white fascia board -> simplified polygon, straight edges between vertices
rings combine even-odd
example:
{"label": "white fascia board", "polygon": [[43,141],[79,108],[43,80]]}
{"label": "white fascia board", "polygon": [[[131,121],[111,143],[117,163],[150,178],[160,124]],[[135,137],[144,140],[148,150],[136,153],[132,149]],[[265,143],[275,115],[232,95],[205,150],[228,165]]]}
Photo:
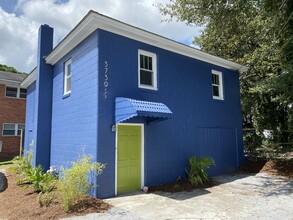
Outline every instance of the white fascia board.
{"label": "white fascia board", "polygon": [[175,41],[150,32],[144,30],[119,21],[106,16],[100,14],[94,11],[90,11],[78,25],[61,41],[45,59],[47,63],[53,65],[56,63],[70,51],[75,47],[88,36],[97,29],[101,29],[135,40],[167,50],[176,53],[199,60],[219,66],[229,69],[236,70],[240,72],[244,72],[248,69],[247,67],[231,61],[226,60],[222,58],[206,53],[194,48]]}
{"label": "white fascia board", "polygon": [[37,69],[35,68],[28,76],[27,75],[25,79],[24,77],[24,80],[20,83],[20,87],[22,88],[26,88],[33,83],[36,79],[36,75]]}
{"label": "white fascia board", "polygon": [[12,80],[6,79],[0,79],[0,84],[10,85],[14,85],[15,87],[15,85],[19,86],[19,81]]}

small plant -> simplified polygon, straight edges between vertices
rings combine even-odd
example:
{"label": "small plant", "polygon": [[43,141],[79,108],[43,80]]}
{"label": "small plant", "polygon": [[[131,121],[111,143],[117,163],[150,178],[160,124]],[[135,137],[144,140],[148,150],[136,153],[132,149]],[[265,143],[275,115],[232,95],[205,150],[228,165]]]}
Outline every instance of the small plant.
{"label": "small plant", "polygon": [[62,169],[60,175],[59,183],[58,188],[60,192],[61,196],[61,202],[66,212],[72,209],[74,204],[79,200],[85,198],[86,194],[90,188],[89,175],[90,172],[94,172],[98,175],[101,174],[105,167],[105,165],[98,162],[93,163],[91,156],[84,155],[75,162],[72,162],[72,167],[68,169]]}
{"label": "small plant", "polygon": [[26,155],[27,156],[18,156],[13,159],[13,163],[15,167],[16,172],[19,174],[26,171],[27,170],[28,170],[32,168],[32,158],[33,154],[32,151],[28,151]]}
{"label": "small plant", "polygon": [[28,184],[32,184],[33,187],[35,192],[49,192],[53,190],[55,186],[56,178],[54,178],[51,174],[47,173],[43,173],[43,169],[41,166],[41,165],[36,166],[38,167],[27,169],[20,174],[25,177],[17,181],[18,186],[19,185]]}
{"label": "small plant", "polygon": [[45,206],[47,207],[53,202],[56,197],[56,196],[55,192],[43,192],[45,193],[40,192],[37,197],[37,201],[40,206],[41,207]]}
{"label": "small plant", "polygon": [[205,170],[206,169],[212,165],[214,165],[215,164],[213,159],[208,157],[196,158],[195,156],[191,156],[188,161],[189,162],[189,166],[186,172],[188,176],[188,179],[192,185],[202,185],[206,182],[208,181],[208,175]]}

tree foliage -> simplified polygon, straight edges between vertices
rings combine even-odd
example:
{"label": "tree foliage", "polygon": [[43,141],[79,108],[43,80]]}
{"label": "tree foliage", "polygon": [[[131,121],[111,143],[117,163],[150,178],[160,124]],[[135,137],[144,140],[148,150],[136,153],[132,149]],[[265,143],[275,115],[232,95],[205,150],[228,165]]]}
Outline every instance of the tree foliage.
{"label": "tree foliage", "polygon": [[21,74],[23,73],[18,71],[13,67],[2,64],[0,64],[0,71],[3,71],[17,73]]}
{"label": "tree foliage", "polygon": [[274,130],[274,142],[292,142],[292,136],[288,135],[288,130],[293,130],[293,16],[293,1],[287,0],[177,0],[172,0],[167,5],[159,4],[158,6],[162,14],[169,15],[170,19],[175,19],[191,24],[201,25],[205,27],[199,38],[195,38],[194,43],[198,44],[204,51],[245,65],[249,67],[248,71],[240,75],[243,116],[243,123],[244,127],[255,128],[260,135],[264,129]]}

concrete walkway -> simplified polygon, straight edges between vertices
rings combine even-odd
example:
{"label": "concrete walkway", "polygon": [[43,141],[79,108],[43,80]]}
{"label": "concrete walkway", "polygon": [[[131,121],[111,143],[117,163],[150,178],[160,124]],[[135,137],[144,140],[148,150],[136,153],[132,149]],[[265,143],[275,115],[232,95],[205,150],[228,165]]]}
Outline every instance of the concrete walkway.
{"label": "concrete walkway", "polygon": [[200,189],[189,192],[171,193],[159,192],[147,194],[139,192],[105,200],[114,206],[109,212],[102,214],[91,214],[86,216],[69,218],[78,220],[87,219],[117,219],[121,220],[126,219],[177,219],[211,219],[215,220],[220,219],[260,219],[267,220],[272,219],[293,220],[293,179],[288,179],[279,177],[274,177],[263,173],[255,175],[248,175],[240,174],[219,176],[215,179],[222,184],[206,189]]}

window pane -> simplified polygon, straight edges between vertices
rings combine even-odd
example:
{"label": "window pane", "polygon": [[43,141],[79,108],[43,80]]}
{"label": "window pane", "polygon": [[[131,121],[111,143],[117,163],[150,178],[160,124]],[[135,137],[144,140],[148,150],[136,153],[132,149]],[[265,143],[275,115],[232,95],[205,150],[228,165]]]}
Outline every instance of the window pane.
{"label": "window pane", "polygon": [[14,136],[15,135],[15,131],[13,130],[3,130],[3,135],[7,135]]}
{"label": "window pane", "polygon": [[215,96],[219,97],[219,87],[217,86],[213,86],[213,96]]}
{"label": "window pane", "polygon": [[143,55],[140,55],[140,68],[143,68]]}
{"label": "window pane", "polygon": [[15,124],[4,124],[3,129],[3,135],[7,135],[14,136],[15,134]]}
{"label": "window pane", "polygon": [[21,135],[21,130],[24,130],[25,129],[25,125],[23,124],[18,124],[18,128],[17,135]]}
{"label": "window pane", "polygon": [[66,72],[67,76],[71,76],[71,64],[68,64],[67,67],[67,74]]}
{"label": "window pane", "polygon": [[153,58],[149,57],[149,64],[148,69],[150,70],[154,69],[152,67],[152,59]]}
{"label": "window pane", "polygon": [[148,57],[146,56],[144,56],[144,64],[143,68],[146,69],[148,69]]}
{"label": "window pane", "polygon": [[18,124],[18,129],[25,129],[25,125],[23,124]]}
{"label": "window pane", "polygon": [[212,83],[218,85],[219,85],[219,76],[215,74],[212,74]]}
{"label": "window pane", "polygon": [[71,77],[69,77],[65,80],[67,81],[66,86],[66,92],[70,92],[71,90]]}
{"label": "window pane", "polygon": [[26,98],[27,90],[26,89],[22,89],[21,87],[20,92],[20,98]]}
{"label": "window pane", "polygon": [[6,87],[6,96],[11,97],[17,97],[17,88],[10,87]]}
{"label": "window pane", "polygon": [[4,124],[4,130],[14,130],[15,128],[15,124]]}
{"label": "window pane", "polygon": [[153,73],[149,71],[141,70],[140,71],[140,84],[146,85],[153,86],[153,82],[152,77]]}

